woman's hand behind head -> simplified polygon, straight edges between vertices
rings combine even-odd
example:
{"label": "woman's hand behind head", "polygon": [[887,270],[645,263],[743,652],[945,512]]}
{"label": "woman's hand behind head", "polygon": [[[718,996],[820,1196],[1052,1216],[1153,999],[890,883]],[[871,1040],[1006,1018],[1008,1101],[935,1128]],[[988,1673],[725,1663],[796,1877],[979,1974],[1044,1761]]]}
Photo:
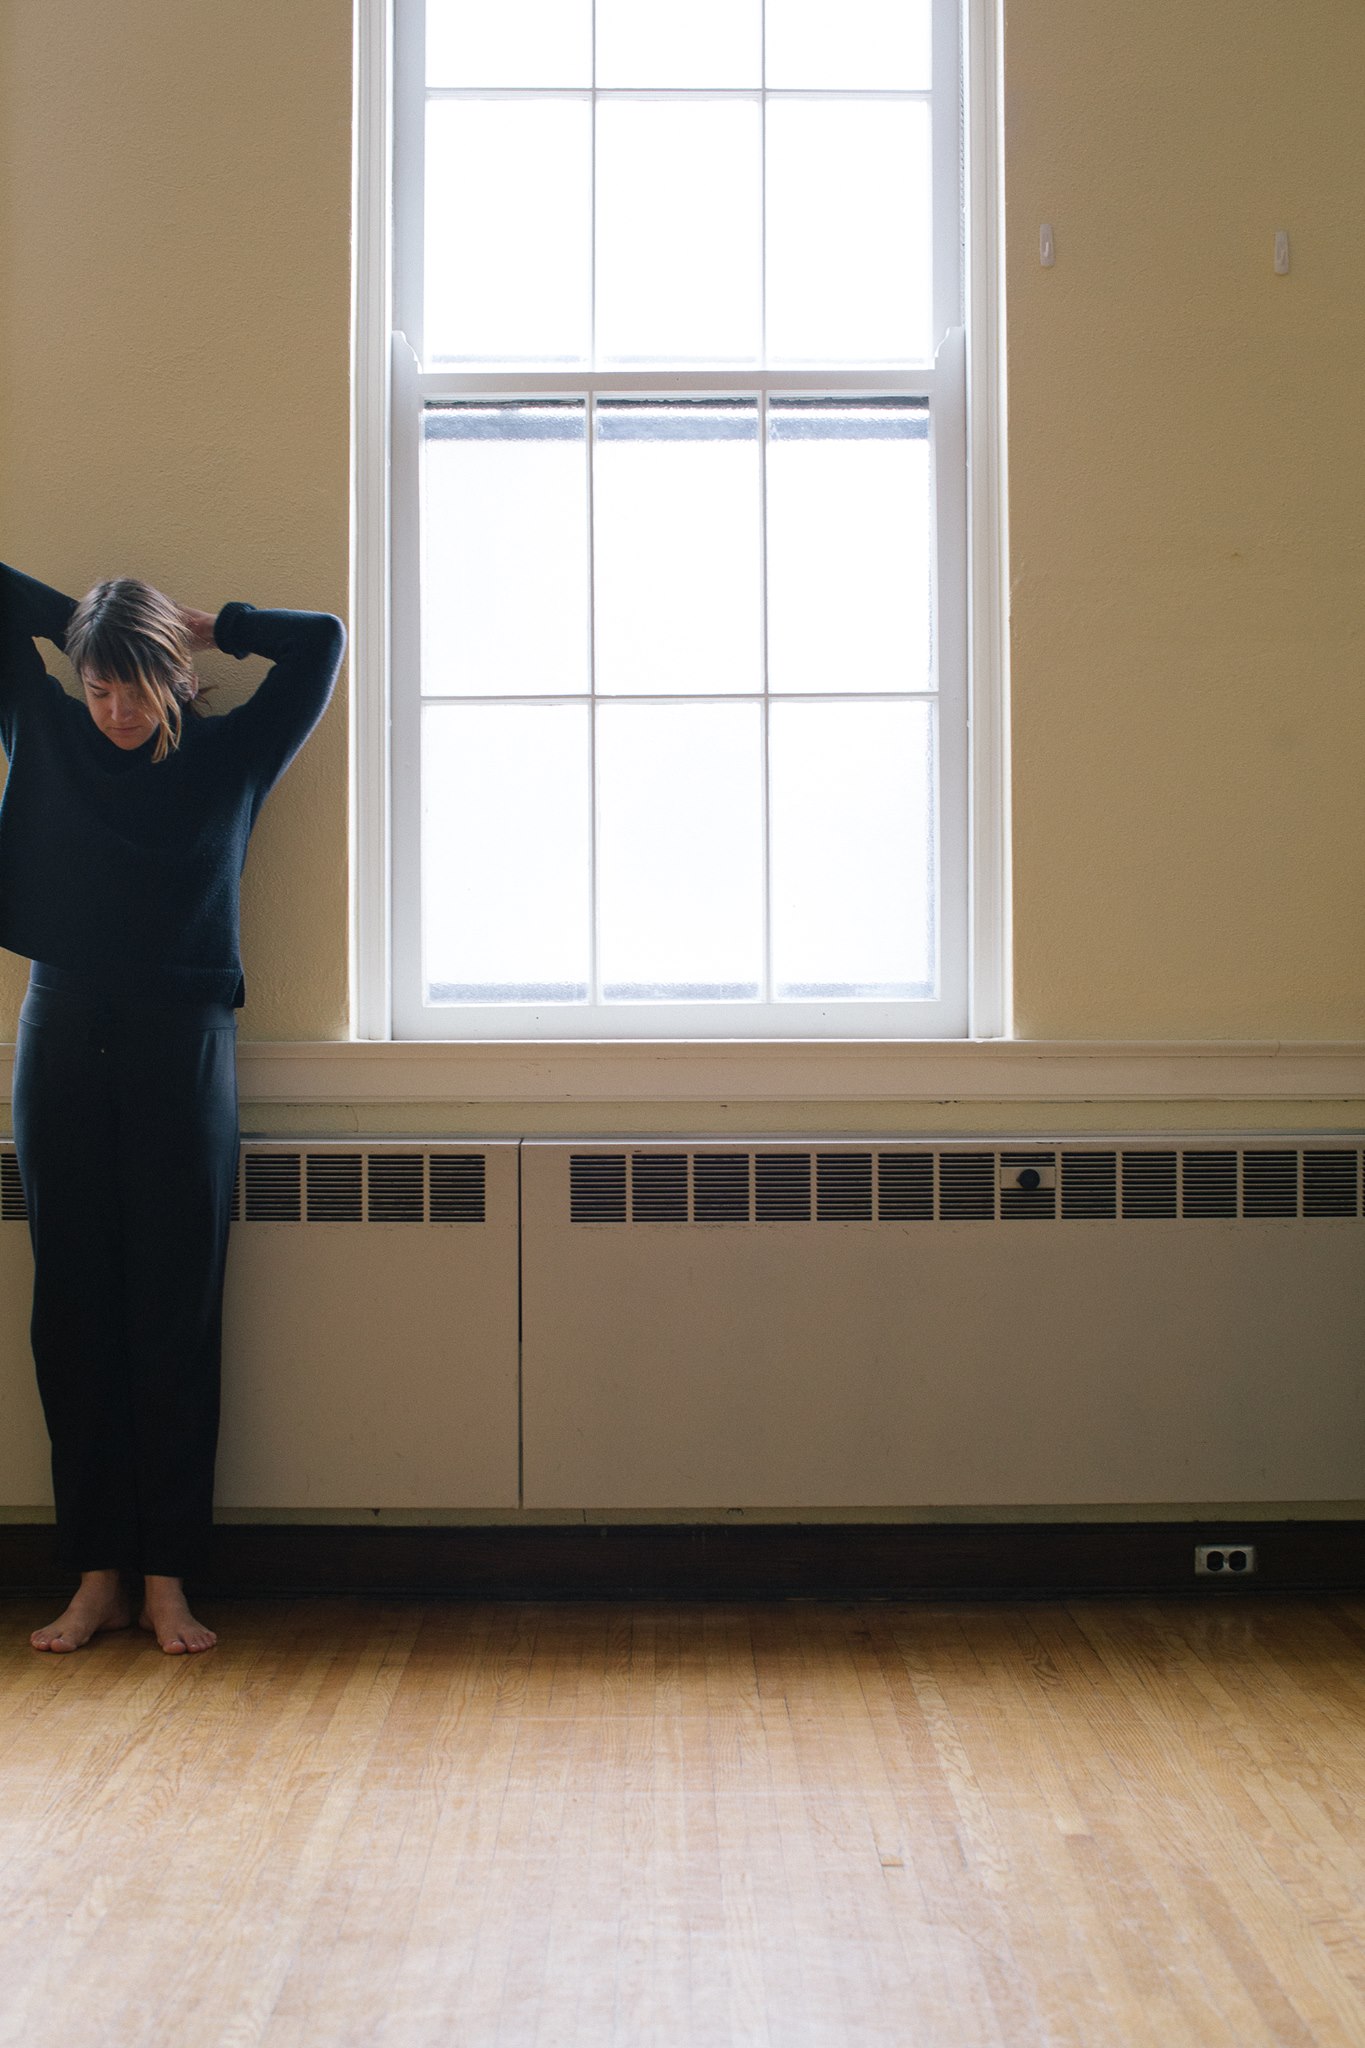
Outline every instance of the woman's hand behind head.
{"label": "woman's hand behind head", "polygon": [[177,606],[188,632],[192,650],[206,649],[214,645],[214,633],[215,615],[184,606]]}

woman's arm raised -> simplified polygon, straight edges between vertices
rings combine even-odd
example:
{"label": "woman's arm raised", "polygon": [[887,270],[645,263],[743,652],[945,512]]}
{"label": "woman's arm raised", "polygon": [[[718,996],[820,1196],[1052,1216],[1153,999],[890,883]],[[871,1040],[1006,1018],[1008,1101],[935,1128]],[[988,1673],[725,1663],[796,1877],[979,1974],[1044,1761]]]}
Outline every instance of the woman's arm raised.
{"label": "woman's arm raised", "polygon": [[8,650],[11,644],[43,637],[64,649],[66,628],[76,607],[76,600],[0,562],[0,644]]}
{"label": "woman's arm raised", "polygon": [[45,665],[33,642],[38,636],[64,649],[65,634],[77,601],[0,562],[0,739],[8,755],[12,750],[14,712],[21,692],[46,682]]}
{"label": "woman's arm raised", "polygon": [[239,659],[252,654],[269,659],[273,665],[248,700],[226,715],[224,722],[260,778],[262,794],[278,779],[319,721],[331,697],[347,640],[342,621],[329,613],[259,609],[236,600],[223,606],[213,624],[214,640],[221,649]]}

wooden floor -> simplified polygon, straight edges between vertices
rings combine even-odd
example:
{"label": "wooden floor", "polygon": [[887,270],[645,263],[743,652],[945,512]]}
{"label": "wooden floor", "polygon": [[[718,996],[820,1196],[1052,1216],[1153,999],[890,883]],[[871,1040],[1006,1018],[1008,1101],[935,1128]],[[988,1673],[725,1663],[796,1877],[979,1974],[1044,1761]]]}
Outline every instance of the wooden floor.
{"label": "wooden floor", "polygon": [[1365,1599],[1061,1605],[477,1606],[331,1601],[217,1607],[221,1647],[197,1661],[166,1658],[143,1636],[115,1635],[68,1659],[33,1654],[25,1638],[48,1610],[11,1601],[0,1615],[0,2042],[216,2046],[554,2044],[888,2044],[996,2048],[1365,2043]]}

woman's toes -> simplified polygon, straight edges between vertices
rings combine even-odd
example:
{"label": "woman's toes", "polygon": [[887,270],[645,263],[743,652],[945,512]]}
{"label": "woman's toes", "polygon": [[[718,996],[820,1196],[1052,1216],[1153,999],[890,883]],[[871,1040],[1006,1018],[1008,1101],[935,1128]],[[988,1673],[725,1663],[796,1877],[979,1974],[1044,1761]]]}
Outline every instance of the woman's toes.
{"label": "woman's toes", "polygon": [[158,1640],[163,1651],[169,1654],[190,1654],[210,1649],[216,1645],[216,1633],[191,1619],[183,1623],[166,1625],[164,1632],[158,1630]]}

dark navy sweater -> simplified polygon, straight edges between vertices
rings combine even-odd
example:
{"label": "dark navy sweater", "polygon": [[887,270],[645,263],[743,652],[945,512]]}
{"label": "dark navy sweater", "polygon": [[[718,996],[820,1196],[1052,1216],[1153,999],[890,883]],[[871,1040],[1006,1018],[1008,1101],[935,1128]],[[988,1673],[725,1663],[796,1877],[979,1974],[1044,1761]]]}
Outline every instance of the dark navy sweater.
{"label": "dark navy sweater", "polygon": [[71,984],[117,993],[241,1006],[246,1001],[239,946],[239,886],[250,834],[262,803],[315,727],[329,702],[345,646],[345,628],[333,615],[225,604],[214,623],[215,643],[236,658],[261,655],[274,663],[251,697],[227,714],[206,716],[184,707],[180,747],[154,764],[155,732],[137,749],[123,749],[101,732],[86,706],[47,674],[33,639],[41,636],[62,648],[76,601],[0,564],[0,738],[10,766],[0,810],[0,946],[58,969]]}

